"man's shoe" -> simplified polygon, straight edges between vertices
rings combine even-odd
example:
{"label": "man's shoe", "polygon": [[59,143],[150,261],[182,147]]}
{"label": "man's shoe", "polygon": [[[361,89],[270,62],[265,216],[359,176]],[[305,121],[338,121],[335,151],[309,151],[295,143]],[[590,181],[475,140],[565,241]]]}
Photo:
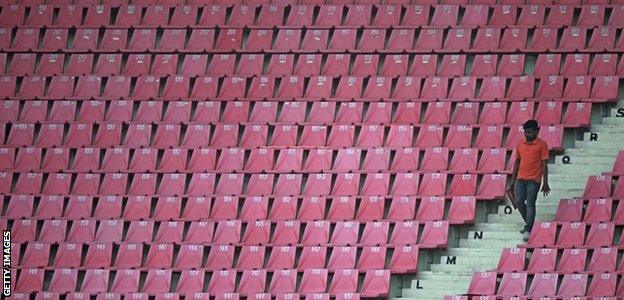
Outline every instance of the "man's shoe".
{"label": "man's shoe", "polygon": [[528,242],[530,236],[530,232],[526,231],[524,232],[522,237],[523,241]]}

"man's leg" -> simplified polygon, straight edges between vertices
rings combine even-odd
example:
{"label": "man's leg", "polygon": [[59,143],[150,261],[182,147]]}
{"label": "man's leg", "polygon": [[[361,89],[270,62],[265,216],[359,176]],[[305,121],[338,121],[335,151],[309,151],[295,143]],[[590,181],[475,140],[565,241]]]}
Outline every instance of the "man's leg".
{"label": "man's leg", "polygon": [[514,188],[516,206],[522,217],[525,221],[526,223],[527,218],[527,214],[526,216],[527,211],[525,202],[526,200],[526,182],[522,180],[516,180]]}
{"label": "man's leg", "polygon": [[526,214],[525,223],[526,221],[525,230],[530,232],[533,226],[535,220],[536,210],[536,201],[538,194],[540,186],[540,182],[532,181],[527,181],[526,186]]}

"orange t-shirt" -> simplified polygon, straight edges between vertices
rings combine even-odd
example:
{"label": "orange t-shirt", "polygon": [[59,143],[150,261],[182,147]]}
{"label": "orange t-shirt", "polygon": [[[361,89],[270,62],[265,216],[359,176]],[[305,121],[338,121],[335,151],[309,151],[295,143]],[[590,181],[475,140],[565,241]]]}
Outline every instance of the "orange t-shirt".
{"label": "orange t-shirt", "polygon": [[517,147],[517,156],[520,162],[517,178],[527,180],[541,181],[543,173],[542,166],[543,160],[547,160],[549,157],[548,146],[542,139],[537,138],[532,142],[528,142],[524,139],[520,141]]}

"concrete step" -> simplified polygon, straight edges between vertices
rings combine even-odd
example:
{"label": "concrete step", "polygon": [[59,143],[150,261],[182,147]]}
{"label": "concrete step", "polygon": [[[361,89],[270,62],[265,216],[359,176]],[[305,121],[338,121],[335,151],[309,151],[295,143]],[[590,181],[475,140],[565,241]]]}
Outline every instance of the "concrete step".
{"label": "concrete step", "polygon": [[[514,212],[513,214],[509,215],[503,215],[497,214],[488,216],[488,221],[493,222],[504,222],[512,224],[518,224],[520,231],[520,225],[524,225],[524,221],[521,216],[518,212]],[[544,221],[548,220],[552,220],[554,217],[554,213],[545,213],[539,210],[538,209],[536,216],[536,220],[539,221],[544,220]]]}
{"label": "concrete step", "polygon": [[[616,150],[620,150],[621,148],[621,141],[619,140],[613,140],[605,141],[603,140],[602,142],[592,141],[575,141],[575,147],[578,148],[588,148],[601,149]],[[624,122],[622,125],[624,126]]]}
{"label": "concrete step", "polygon": [[570,164],[564,164],[559,161],[555,164],[549,164],[548,167],[549,175],[560,174],[568,173],[572,171],[576,173],[580,177],[586,177],[592,175],[599,174],[605,170],[610,169],[608,167],[613,165],[613,161],[607,164],[596,163],[598,164],[582,163],[578,162],[577,158],[571,158]]}
{"label": "concrete step", "polygon": [[[611,156],[597,157],[597,156],[578,154],[580,155],[572,155],[567,154],[563,155],[555,155],[555,165],[559,165],[568,166],[572,164],[576,164],[577,165],[582,164],[586,164],[590,165],[594,164],[607,165],[613,163],[613,159]],[[569,164],[564,164],[563,157],[567,156],[569,160]]]}
{"label": "concrete step", "polygon": [[500,255],[500,250],[491,248],[486,246],[488,245],[483,245],[484,248],[465,248],[455,247],[449,248],[443,253],[449,256],[475,256],[486,257],[490,258],[495,257],[497,260]]}
{"label": "concrete step", "polygon": [[564,154],[572,156],[583,156],[606,157],[610,157],[612,160],[616,156],[619,150],[613,149],[604,149],[586,148],[582,149],[578,148],[569,148],[564,151]]}
{"label": "concrete step", "polygon": [[497,239],[479,240],[460,240],[459,245],[461,247],[474,247],[482,245],[483,243],[487,243],[487,245],[493,248],[501,249],[507,247],[514,247],[519,244],[523,244],[522,236],[518,233],[515,239],[495,240]]}
{"label": "concrete step", "polygon": [[[476,272],[480,270],[489,269],[496,269],[498,262],[491,259],[479,260],[475,259],[471,257],[470,258],[466,257],[462,259],[462,257],[454,257],[454,264],[447,264],[447,257],[442,257],[442,264],[432,264],[431,271],[437,272],[441,272],[452,275],[459,274],[466,272]],[[453,257],[449,257],[448,259],[453,259]]]}
{"label": "concrete step", "polygon": [[[620,132],[609,132],[606,131],[602,132],[585,132],[583,135],[583,140],[586,141],[592,141],[591,137],[596,135],[596,139],[593,141],[598,143],[605,142],[609,142],[613,140],[611,139],[616,139],[621,137],[624,133]],[[624,123],[621,124],[624,125]]]}
{"label": "concrete step", "polygon": [[624,125],[624,118],[620,117],[608,117],[602,119],[602,124],[609,125]]}
{"label": "concrete step", "polygon": [[617,126],[613,124],[597,124],[591,126],[591,130],[595,132],[607,132],[620,133],[624,133],[624,127],[620,126]]}

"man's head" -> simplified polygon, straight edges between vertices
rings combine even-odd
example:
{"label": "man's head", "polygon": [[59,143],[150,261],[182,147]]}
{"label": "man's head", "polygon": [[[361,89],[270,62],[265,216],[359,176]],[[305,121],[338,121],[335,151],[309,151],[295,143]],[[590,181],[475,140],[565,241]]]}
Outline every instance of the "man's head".
{"label": "man's head", "polygon": [[537,137],[539,132],[539,126],[536,120],[527,120],[523,125],[524,134],[527,141],[530,142],[534,141]]}

